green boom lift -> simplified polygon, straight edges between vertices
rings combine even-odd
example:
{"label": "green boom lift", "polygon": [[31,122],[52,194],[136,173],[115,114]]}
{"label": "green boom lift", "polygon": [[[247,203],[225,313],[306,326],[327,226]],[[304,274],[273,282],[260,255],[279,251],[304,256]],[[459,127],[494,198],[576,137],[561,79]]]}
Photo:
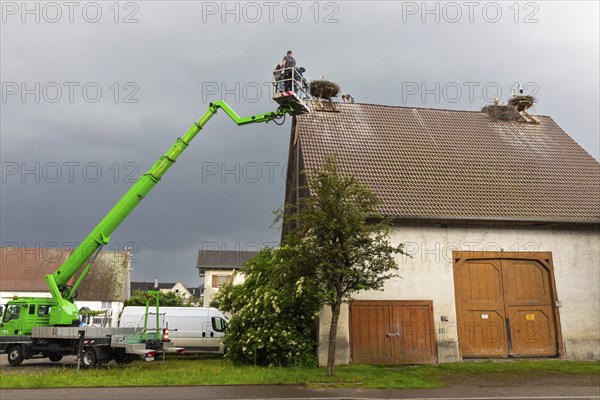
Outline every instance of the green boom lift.
{"label": "green boom lift", "polygon": [[[31,358],[48,357],[53,361],[59,361],[63,355],[82,353],[84,368],[114,359],[127,363],[137,356],[147,360],[154,359],[154,350],[162,350],[161,346],[146,343],[144,334],[136,336],[122,328],[105,328],[93,330],[80,327],[79,310],[74,300],[77,289],[89,271],[95,258],[104,245],[108,244],[112,233],[148,194],[210,119],[221,109],[239,126],[278,120],[289,114],[296,115],[308,112],[306,97],[289,91],[284,97],[278,93],[273,97],[280,105],[275,112],[239,117],[234,110],[222,100],[210,104],[207,112],[197,121],[188,130],[123,196],[56,271],[45,278],[53,298],[15,298],[7,302],[0,325],[0,352],[8,353],[10,365],[18,365],[25,359]],[[81,270],[80,276],[70,288],[67,283]],[[91,344],[81,350],[82,336]],[[132,343],[132,337],[139,337],[139,343]]]}

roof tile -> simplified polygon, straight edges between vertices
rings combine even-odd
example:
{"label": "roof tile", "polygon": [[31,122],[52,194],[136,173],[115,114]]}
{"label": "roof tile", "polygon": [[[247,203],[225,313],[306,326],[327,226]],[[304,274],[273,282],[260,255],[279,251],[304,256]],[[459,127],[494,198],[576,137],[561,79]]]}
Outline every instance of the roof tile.
{"label": "roof tile", "polygon": [[322,164],[328,154],[336,155],[342,173],[355,175],[363,184],[376,192],[382,201],[380,212],[386,216],[404,218],[499,220],[588,223],[600,223],[600,164],[563,131],[549,116],[538,116],[539,123],[492,121],[482,112],[446,110],[365,104],[337,104],[339,112],[314,112],[296,117],[303,158],[308,172]]}

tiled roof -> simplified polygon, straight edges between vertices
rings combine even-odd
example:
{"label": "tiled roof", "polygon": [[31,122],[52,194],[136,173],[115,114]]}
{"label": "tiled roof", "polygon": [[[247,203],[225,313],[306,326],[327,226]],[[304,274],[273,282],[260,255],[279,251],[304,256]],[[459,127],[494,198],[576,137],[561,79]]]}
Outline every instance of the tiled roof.
{"label": "tiled roof", "polygon": [[[72,252],[68,249],[46,248],[32,248],[0,247],[0,290],[7,292],[50,292],[44,277],[54,272]],[[124,285],[128,284],[129,266],[129,256],[128,252],[101,251],[96,258],[89,272],[77,290],[78,294],[76,300],[91,301],[122,301]],[[80,274],[76,274],[69,282],[71,286],[77,279]]]}
{"label": "tiled roof", "polygon": [[296,117],[297,133],[305,166],[308,172],[322,163],[329,153],[337,156],[339,168],[343,173],[355,175],[363,184],[376,192],[382,202],[380,212],[392,218],[532,221],[549,222],[600,223],[600,164],[563,131],[549,116],[536,116],[540,124],[520,122],[493,122],[482,112],[415,108],[369,104],[337,104],[339,112],[314,112]]}
{"label": "tiled roof", "polygon": [[[154,289],[154,281],[148,282],[144,281],[142,282],[136,281],[130,283],[130,288],[132,295],[136,291],[145,291],[149,289]],[[176,282],[158,282],[158,289],[166,289],[168,290],[173,288],[176,284]]]}
{"label": "tiled roof", "polygon": [[200,270],[213,269],[237,269],[243,267],[243,264],[256,255],[258,251],[233,251],[203,250],[198,251],[197,266]]}

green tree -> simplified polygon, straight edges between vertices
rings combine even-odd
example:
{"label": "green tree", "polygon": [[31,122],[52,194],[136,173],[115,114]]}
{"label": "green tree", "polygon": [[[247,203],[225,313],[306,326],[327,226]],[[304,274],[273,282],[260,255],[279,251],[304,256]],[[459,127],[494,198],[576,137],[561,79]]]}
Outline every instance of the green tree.
{"label": "green tree", "polygon": [[227,349],[227,357],[237,362],[260,365],[301,366],[317,366],[316,351],[315,319],[321,307],[313,284],[288,265],[290,248],[284,246],[276,249],[264,249],[246,263],[246,267],[242,272],[246,278],[242,284],[236,285],[229,283],[222,287],[210,304],[232,315],[224,339],[224,343]]}
{"label": "green tree", "polygon": [[335,158],[329,156],[324,165],[313,171],[308,177],[308,188],[311,196],[303,197],[295,208],[288,211],[284,222],[295,228],[284,238],[283,244],[295,250],[288,253],[292,258],[288,262],[310,277],[317,287],[317,292],[322,303],[331,307],[331,322],[328,341],[328,355],[327,366],[329,375],[333,376],[336,352],[336,341],[340,311],[343,303],[351,300],[351,295],[363,290],[380,290],[385,281],[396,275],[392,272],[397,266],[394,257],[395,252],[403,254],[403,244],[394,247],[388,242],[390,222],[378,213],[379,201],[374,193],[362,185],[352,176],[343,176],[338,169]]}
{"label": "green tree", "polygon": [[[176,307],[189,306],[188,302],[183,298],[176,293],[172,292],[160,292],[159,297],[159,306],[164,307]],[[146,306],[146,292],[141,290],[136,290],[129,299],[124,302],[124,306]],[[151,299],[150,305],[155,305],[154,299]]]}

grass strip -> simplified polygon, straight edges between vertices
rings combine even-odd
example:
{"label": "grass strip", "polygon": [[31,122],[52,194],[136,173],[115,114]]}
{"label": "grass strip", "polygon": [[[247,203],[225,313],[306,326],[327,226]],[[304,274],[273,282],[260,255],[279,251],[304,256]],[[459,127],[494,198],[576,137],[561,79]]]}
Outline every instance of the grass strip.
{"label": "grass strip", "polygon": [[35,367],[20,368],[6,367],[0,369],[0,388],[33,388],[131,386],[241,385],[246,384],[300,384],[315,388],[368,388],[377,389],[432,388],[444,386],[444,381],[463,377],[496,377],[500,378],[530,373],[539,374],[594,375],[600,376],[600,362],[575,362],[559,360],[498,362],[493,361],[452,363],[435,365],[403,366],[345,365],[336,367],[335,377],[328,377],[325,368],[300,368],[264,367],[236,365],[227,360],[188,357],[180,359],[170,359],[165,363],[157,362],[136,362],[127,366],[118,366],[114,363],[78,373],[75,365],[39,365]]}

